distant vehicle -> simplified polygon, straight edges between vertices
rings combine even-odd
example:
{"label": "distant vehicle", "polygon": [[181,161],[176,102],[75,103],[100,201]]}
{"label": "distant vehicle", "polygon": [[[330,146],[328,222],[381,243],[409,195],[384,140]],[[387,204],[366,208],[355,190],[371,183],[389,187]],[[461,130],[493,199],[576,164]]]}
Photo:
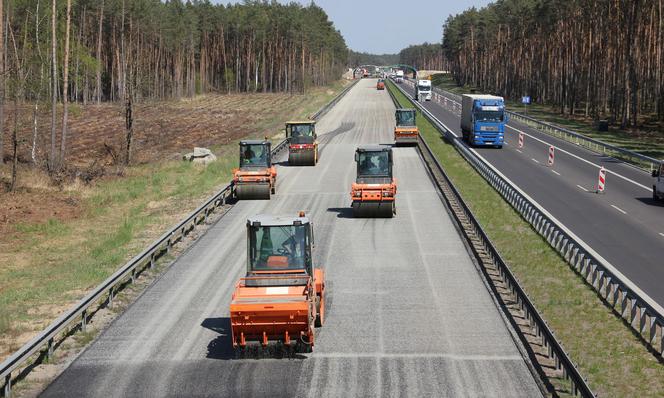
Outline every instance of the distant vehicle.
{"label": "distant vehicle", "polygon": [[431,101],[431,95],[432,85],[430,80],[418,80],[416,87],[415,99],[418,101]]}
{"label": "distant vehicle", "polygon": [[504,141],[504,129],[508,118],[505,112],[505,106],[503,97],[487,95],[464,94],[462,97],[462,104],[461,127],[463,135],[463,139],[470,145],[487,145],[502,148]]}
{"label": "distant vehicle", "polygon": [[655,184],[653,186],[653,200],[664,200],[664,163],[662,163],[658,169],[652,171],[652,176],[656,178]]}
{"label": "distant vehicle", "polygon": [[397,70],[396,73],[396,77],[395,79],[396,83],[402,83],[404,78],[404,72],[401,70]]}
{"label": "distant vehicle", "polygon": [[379,79],[377,83],[377,90],[384,90],[385,88],[385,83],[383,79]]}

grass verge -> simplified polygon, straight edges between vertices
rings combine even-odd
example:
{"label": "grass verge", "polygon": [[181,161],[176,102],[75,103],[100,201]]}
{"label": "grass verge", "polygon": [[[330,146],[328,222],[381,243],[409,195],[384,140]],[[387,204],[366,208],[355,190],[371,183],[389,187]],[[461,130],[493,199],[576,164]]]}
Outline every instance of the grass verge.
{"label": "grass verge", "polygon": [[[78,300],[185,215],[197,207],[201,201],[230,181],[232,168],[237,164],[237,144],[234,140],[230,143],[211,146],[219,161],[203,167],[179,160],[166,160],[132,166],[125,169],[122,176],[102,179],[90,186],[72,185],[59,190],[51,187],[40,189],[28,186],[17,200],[22,200],[29,194],[45,200],[51,195],[67,196],[66,200],[77,204],[76,216],[63,219],[49,218],[35,222],[23,222],[8,226],[0,244],[0,361],[8,356]],[[344,85],[339,81],[332,86],[312,89],[307,94],[294,96],[285,105],[267,112],[263,109],[251,109],[251,95],[247,95],[247,112],[255,112],[261,116],[251,125],[252,136],[275,135],[282,129],[284,121],[291,118],[306,118],[340,92]],[[26,185],[30,179],[39,180],[38,170],[25,170],[19,177]]]}
{"label": "grass verge", "polygon": [[[664,159],[664,136],[661,123],[646,117],[641,121],[642,125],[637,129],[621,129],[611,125],[608,132],[601,132],[597,130],[592,119],[580,114],[572,116],[560,114],[560,110],[549,105],[536,103],[528,106],[526,114],[538,120],[562,127],[609,144],[658,159]],[[442,89],[460,95],[476,89],[470,86],[457,86],[450,74],[438,74],[433,77],[432,81],[434,85]],[[520,100],[506,99],[507,105],[510,110],[524,114],[524,105],[520,103]],[[476,88],[477,92],[482,91]]]}
{"label": "grass verge", "polygon": [[[600,396],[631,397],[661,397],[664,390],[664,367],[647,349],[625,324],[608,308],[603,304],[596,294],[547,243],[461,156],[452,145],[444,141],[438,131],[420,114],[417,123],[422,135],[496,247],[510,267],[533,302],[588,381],[594,392]],[[402,106],[411,102],[390,84],[390,88]]]}

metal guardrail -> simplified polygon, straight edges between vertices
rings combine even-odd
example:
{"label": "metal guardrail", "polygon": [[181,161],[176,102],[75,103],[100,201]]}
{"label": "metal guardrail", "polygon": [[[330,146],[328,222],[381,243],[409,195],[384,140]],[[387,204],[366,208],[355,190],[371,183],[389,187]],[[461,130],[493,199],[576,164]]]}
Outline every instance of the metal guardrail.
{"label": "metal guardrail", "polygon": [[[624,160],[642,169],[651,171],[659,169],[663,161],[632,151],[627,150],[586,136],[582,134],[545,122],[536,119],[520,113],[512,111],[506,111],[512,119],[536,129],[549,135],[577,145],[585,148],[591,151],[615,158]],[[433,88],[435,92],[454,102],[460,107],[461,100],[461,96],[438,88]]]}
{"label": "metal guardrail", "polygon": [[[432,114],[418,103],[414,103],[424,116],[438,129],[446,140],[454,145],[459,152],[503,197],[570,265],[597,293],[607,306],[628,323],[633,330],[660,360],[664,357],[664,309],[609,262],[596,252],[586,243],[513,183],[492,165],[475,152],[462,143],[460,139]],[[408,97],[407,93],[399,87],[400,91]]]}
{"label": "metal guardrail", "polygon": [[[30,360],[39,361],[45,357],[51,357],[59,336],[66,332],[78,329],[85,331],[88,320],[93,316],[96,309],[104,305],[112,305],[114,296],[126,282],[133,282],[138,275],[147,268],[152,268],[156,260],[164,254],[170,252],[173,245],[180,241],[202,222],[207,220],[209,215],[218,207],[226,203],[232,193],[230,184],[209,198],[205,202],[127,263],[89,293],[76,305],[58,318],[45,329],[3,362],[0,366],[0,380],[4,380],[4,397],[9,398],[11,394],[13,377],[17,376],[17,371]],[[327,113],[357,82],[353,82],[333,99],[310,117],[317,120]],[[283,140],[272,149],[273,157],[287,147],[287,141]]]}
{"label": "metal guardrail", "polygon": [[[460,205],[463,216],[471,225],[471,233],[479,238],[482,247],[498,270],[502,279],[514,297],[517,304],[525,317],[535,329],[537,337],[541,339],[542,344],[548,351],[548,357],[554,360],[557,370],[563,369],[564,377],[570,381],[570,390],[573,395],[580,395],[584,397],[591,397],[595,396],[578,369],[539,313],[527,294],[523,289],[505,261],[495,247],[483,229],[480,223],[465,202],[457,189],[445,172],[443,167],[438,160],[424,138],[420,134],[419,147],[424,149],[442,175],[446,184],[453,193],[454,198],[445,197],[451,208],[452,200]],[[443,135],[447,133],[447,129],[426,117]],[[411,101],[424,113],[425,109],[415,101]],[[388,89],[395,104],[399,104],[389,88]],[[459,216],[455,213],[458,223],[462,222]],[[468,152],[464,157],[473,155]],[[462,144],[461,150],[466,149]]]}

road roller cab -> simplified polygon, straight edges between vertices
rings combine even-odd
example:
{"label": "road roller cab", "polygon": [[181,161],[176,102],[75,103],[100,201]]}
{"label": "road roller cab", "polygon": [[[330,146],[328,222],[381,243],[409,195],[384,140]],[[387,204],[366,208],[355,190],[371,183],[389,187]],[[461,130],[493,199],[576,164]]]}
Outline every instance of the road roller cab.
{"label": "road roller cab", "polygon": [[351,191],[352,208],[354,217],[383,217],[392,218],[396,213],[396,206],[395,199],[397,188],[396,181],[393,177],[392,171],[393,165],[393,158],[392,147],[385,145],[370,145],[358,147],[355,153],[355,161],[357,165],[357,173],[356,182],[352,184]]}
{"label": "road roller cab", "polygon": [[240,142],[240,167],[233,170],[233,191],[237,199],[270,199],[270,195],[275,193],[277,171],[271,162],[271,143],[266,140],[246,140]]}
{"label": "road roller cab", "polygon": [[411,144],[417,144],[418,142],[419,130],[416,124],[416,110],[410,108],[408,109],[397,109],[395,113],[396,125],[394,131],[394,139],[396,145]]}
{"label": "road roller cab", "polygon": [[314,267],[312,253],[313,245],[313,225],[303,212],[296,217],[260,215],[249,218],[246,223],[247,233],[247,275],[237,283],[230,305],[231,331],[234,349],[242,349],[250,345],[266,347],[270,344],[276,344],[298,350],[309,351],[314,345],[314,327],[323,325],[325,310],[325,290],[324,270]]}
{"label": "road roller cab", "polygon": [[290,121],[286,123],[286,137],[289,143],[289,165],[293,165],[297,166],[304,165],[308,165],[315,166],[318,159],[318,146],[317,137],[315,129],[315,121],[308,120],[306,121]]}

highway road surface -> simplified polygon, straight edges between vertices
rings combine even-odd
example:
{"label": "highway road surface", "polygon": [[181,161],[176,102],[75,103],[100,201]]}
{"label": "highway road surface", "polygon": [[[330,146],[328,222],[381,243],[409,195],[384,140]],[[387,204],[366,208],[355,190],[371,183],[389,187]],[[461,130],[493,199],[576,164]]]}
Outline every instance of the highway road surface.
{"label": "highway road surface", "polygon": [[[475,148],[477,152],[584,241],[660,305],[664,307],[664,204],[652,200],[652,179],[649,174],[625,163],[584,149],[576,145],[553,137],[520,123],[510,121],[505,133],[506,143],[503,149]],[[460,137],[460,109],[451,100],[422,102],[425,108]],[[594,187],[597,183],[599,170],[602,166],[607,169],[605,193],[596,195]],[[555,162],[553,167],[547,166],[549,145],[556,146]],[[524,133],[524,148],[518,149],[518,133]],[[400,86],[415,95],[411,83],[405,83]]]}
{"label": "highway road surface", "polygon": [[[349,189],[355,175],[354,150],[358,144],[391,143],[394,107],[387,92],[375,90],[376,79],[360,81],[317,125],[322,147],[320,162],[315,168],[279,166],[277,192],[270,201],[243,201],[236,205],[170,267],[153,285],[64,371],[44,392],[44,396],[88,396],[111,397],[142,396],[308,396],[312,397],[465,396],[535,397],[542,396],[511,330],[492,299],[429,178],[415,148],[395,148],[395,173],[398,180],[397,215],[394,219],[351,219]],[[314,259],[326,269],[328,302],[325,325],[319,331],[314,352],[298,359],[260,358],[234,359],[229,336],[229,301],[236,281],[245,271],[246,248],[245,221],[248,216],[261,213],[293,214],[305,209],[314,222],[316,245]]]}

